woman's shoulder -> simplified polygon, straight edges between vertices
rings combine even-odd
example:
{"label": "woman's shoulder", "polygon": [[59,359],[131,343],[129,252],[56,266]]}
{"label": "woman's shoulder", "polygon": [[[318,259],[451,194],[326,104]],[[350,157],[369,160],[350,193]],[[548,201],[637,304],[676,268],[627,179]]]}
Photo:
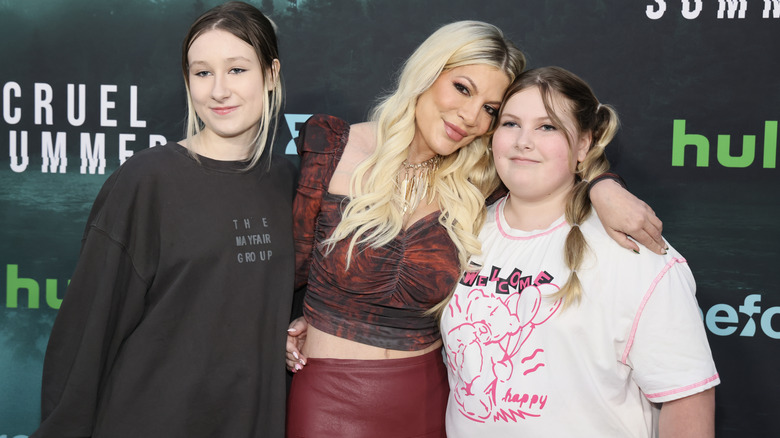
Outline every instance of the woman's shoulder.
{"label": "woman's shoulder", "polygon": [[374,151],[376,140],[376,124],[372,122],[364,122],[353,124],[334,116],[322,114],[315,114],[308,119],[300,131],[297,143],[299,155],[306,152],[321,153],[337,152],[339,155],[347,147],[369,153]]}
{"label": "woman's shoulder", "polygon": [[329,130],[343,130],[349,128],[349,123],[346,121],[336,116],[325,114],[314,114],[308,118],[304,124],[304,129],[313,129],[317,128]]}
{"label": "woman's shoulder", "polygon": [[169,143],[137,151],[123,163],[106,179],[95,200],[90,215],[89,223],[105,229],[109,228],[121,218],[128,218],[140,210],[136,205],[143,204],[156,197],[161,187],[166,183],[166,179],[178,173],[171,170],[177,165],[179,152],[176,143]]}
{"label": "woman's shoulder", "polygon": [[187,152],[186,149],[180,144],[176,142],[169,142],[165,144],[160,144],[134,152],[121,166],[144,166],[162,160],[168,160]]}
{"label": "woman's shoulder", "polygon": [[644,276],[650,276],[651,279],[671,266],[678,263],[686,263],[685,258],[671,246],[665,255],[658,255],[637,242],[640,249],[639,253],[635,253],[619,245],[606,231],[597,215],[593,212],[581,226],[590,250],[595,255],[601,269],[609,270],[626,275],[630,272],[637,279]]}
{"label": "woman's shoulder", "polygon": [[165,175],[170,173],[170,168],[175,165],[174,162],[179,160],[183,147],[176,143],[171,142],[164,145],[160,145],[137,151],[116,169],[114,176],[119,179],[129,182],[140,182],[149,178],[157,174]]}
{"label": "woman's shoulder", "polygon": [[319,114],[315,114],[306,121],[300,131],[296,143],[299,155],[309,152],[318,153],[325,153],[342,150],[350,134],[350,124],[344,120],[334,116]]}
{"label": "woman's shoulder", "polygon": [[355,154],[359,156],[365,157],[373,153],[376,148],[376,122],[361,122],[350,126],[350,134],[346,145],[347,151],[351,154]]}

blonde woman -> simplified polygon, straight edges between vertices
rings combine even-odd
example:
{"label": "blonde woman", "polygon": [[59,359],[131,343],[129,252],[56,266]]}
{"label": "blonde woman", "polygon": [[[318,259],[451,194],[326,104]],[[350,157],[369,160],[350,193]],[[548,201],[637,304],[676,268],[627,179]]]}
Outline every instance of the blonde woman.
{"label": "blonde woman", "polygon": [[[472,258],[473,268],[463,276],[442,316],[441,328],[448,360],[450,395],[446,418],[448,437],[503,436],[652,437],[712,437],[714,433],[714,386],[719,383],[694,295],[695,283],[684,258],[671,247],[663,257],[645,252],[630,256],[606,234],[599,216],[592,213],[587,194],[587,182],[610,168],[603,151],[617,131],[617,116],[611,107],[600,104],[586,83],[566,70],[552,67],[526,71],[509,87],[491,143],[497,171],[510,193],[488,208],[488,217],[480,233],[483,253]],[[658,430],[654,430],[652,411],[661,406]]]}
{"label": "blonde woman", "polygon": [[[477,235],[485,216],[485,199],[499,184],[488,151],[486,134],[493,127],[505,88],[525,68],[524,56],[494,25],[468,20],[445,25],[429,37],[404,64],[396,89],[374,109],[370,122],[352,125],[331,116],[316,116],[308,121],[298,141],[302,173],[294,208],[296,226],[297,284],[304,292],[303,317],[291,323],[287,359],[288,367],[295,372],[288,404],[287,436],[394,437],[444,437],[444,411],[448,392],[436,311],[449,295],[470,258],[481,252]],[[614,183],[604,183],[609,196],[646,207]],[[613,209],[603,215],[616,216]]]}

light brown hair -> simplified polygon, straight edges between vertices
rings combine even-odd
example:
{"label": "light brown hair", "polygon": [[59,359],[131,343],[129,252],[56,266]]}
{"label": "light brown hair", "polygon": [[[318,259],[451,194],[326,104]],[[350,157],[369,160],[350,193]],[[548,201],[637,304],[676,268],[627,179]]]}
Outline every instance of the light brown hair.
{"label": "light brown hair", "polygon": [[587,243],[579,227],[591,213],[591,205],[588,193],[588,181],[607,171],[610,165],[604,150],[614,137],[619,127],[619,119],[613,107],[599,103],[590,86],[582,79],[573,73],[560,67],[551,66],[530,70],[523,73],[509,86],[503,99],[504,105],[510,97],[527,88],[538,87],[546,110],[550,118],[557,127],[564,130],[560,109],[556,110],[554,103],[563,104],[573,119],[576,132],[565,131],[570,147],[584,134],[590,134],[591,142],[584,160],[578,164],[574,177],[575,183],[566,203],[565,214],[567,222],[572,226],[565,243],[564,260],[571,273],[566,282],[552,298],[562,299],[564,308],[570,304],[578,302],[581,296],[582,288],[577,272],[581,266],[588,248]]}

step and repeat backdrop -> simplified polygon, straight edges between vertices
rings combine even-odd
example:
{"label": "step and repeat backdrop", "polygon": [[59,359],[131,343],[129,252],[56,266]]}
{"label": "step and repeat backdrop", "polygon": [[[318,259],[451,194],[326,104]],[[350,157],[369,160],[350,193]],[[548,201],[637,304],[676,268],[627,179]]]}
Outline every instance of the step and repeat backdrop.
{"label": "step and repeat backdrop", "polygon": [[[723,382],[717,389],[717,436],[722,437],[763,437],[780,435],[777,413],[780,408],[780,292],[778,286],[780,259],[780,176],[777,166],[780,103],[780,0],[582,0],[494,0],[486,3],[469,0],[264,0],[252,2],[278,23],[286,103],[276,148],[297,162],[291,140],[310,113],[330,113],[353,122],[362,121],[376,97],[388,89],[401,62],[428,35],[442,24],[461,19],[483,20],[499,26],[526,53],[530,67],[558,65],[578,73],[589,82],[603,102],[614,104],[622,117],[622,130],[608,154],[634,193],[649,203],[664,222],[664,234],[687,258],[697,280],[701,314]],[[220,2],[205,0],[0,0],[0,363],[0,438],[25,437],[35,430],[40,416],[40,380],[47,339],[77,258],[88,210],[104,179],[134,152],[182,137],[186,103],[180,70],[180,44],[188,26],[199,14]]]}

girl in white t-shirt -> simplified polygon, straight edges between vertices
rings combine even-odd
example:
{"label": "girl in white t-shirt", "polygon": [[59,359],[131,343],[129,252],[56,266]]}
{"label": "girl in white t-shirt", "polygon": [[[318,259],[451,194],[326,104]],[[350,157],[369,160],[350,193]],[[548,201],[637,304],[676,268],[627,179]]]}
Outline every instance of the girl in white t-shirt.
{"label": "girl in white t-shirt", "polygon": [[591,207],[587,195],[588,181],[610,168],[603,150],[617,132],[618,118],[612,107],[600,104],[586,83],[565,69],[549,67],[524,72],[507,90],[492,144],[496,169],[510,193],[490,206],[480,237],[483,253],[472,261],[476,270],[465,273],[442,317],[441,328],[447,355],[450,389],[446,420],[448,437],[500,436],[599,437],[710,437],[714,435],[714,388],[720,381],[712,359],[695,298],[695,283],[685,259],[670,246],[664,257],[645,251],[630,253],[609,238]]}

